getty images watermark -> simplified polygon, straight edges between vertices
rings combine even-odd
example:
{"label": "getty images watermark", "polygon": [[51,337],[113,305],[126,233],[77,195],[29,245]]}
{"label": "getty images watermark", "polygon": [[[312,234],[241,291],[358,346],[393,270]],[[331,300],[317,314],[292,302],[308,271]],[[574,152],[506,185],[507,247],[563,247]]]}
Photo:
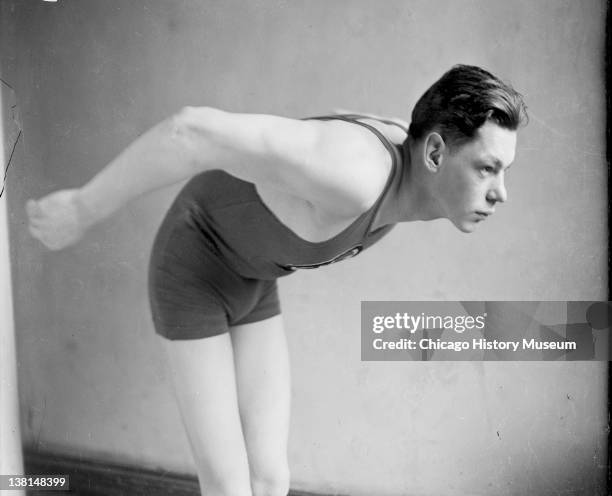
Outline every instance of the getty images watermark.
{"label": "getty images watermark", "polygon": [[592,301],[553,302],[549,301],[538,302],[480,301],[463,302],[411,301],[363,301],[361,307],[361,352],[363,361],[422,360],[537,360],[553,361],[580,360],[608,360],[610,356],[609,326],[611,310],[610,302]]}

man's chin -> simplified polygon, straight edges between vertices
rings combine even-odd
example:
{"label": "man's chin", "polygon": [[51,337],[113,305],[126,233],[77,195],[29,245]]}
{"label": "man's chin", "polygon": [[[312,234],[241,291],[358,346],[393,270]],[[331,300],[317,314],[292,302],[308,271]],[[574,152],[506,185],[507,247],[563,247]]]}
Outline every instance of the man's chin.
{"label": "man's chin", "polygon": [[467,234],[472,233],[477,229],[479,223],[477,222],[461,221],[463,222],[453,222],[454,226],[460,231],[463,233]]}

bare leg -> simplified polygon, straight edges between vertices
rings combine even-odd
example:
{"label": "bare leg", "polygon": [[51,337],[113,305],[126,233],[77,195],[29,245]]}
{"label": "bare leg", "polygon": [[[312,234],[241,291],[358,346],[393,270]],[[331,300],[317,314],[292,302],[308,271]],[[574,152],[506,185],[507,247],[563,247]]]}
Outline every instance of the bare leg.
{"label": "bare leg", "polygon": [[251,484],[253,496],[285,496],[289,489],[289,472],[287,460],[287,445],[289,425],[290,401],[290,372],[287,346],[281,315],[260,322],[234,327],[230,331],[234,349],[239,408],[250,467]]}
{"label": "bare leg", "polygon": [[160,338],[166,354],[175,394],[196,463],[201,492],[207,496],[251,496],[249,469],[238,406],[232,344],[229,333],[217,336],[196,340],[172,341]]}

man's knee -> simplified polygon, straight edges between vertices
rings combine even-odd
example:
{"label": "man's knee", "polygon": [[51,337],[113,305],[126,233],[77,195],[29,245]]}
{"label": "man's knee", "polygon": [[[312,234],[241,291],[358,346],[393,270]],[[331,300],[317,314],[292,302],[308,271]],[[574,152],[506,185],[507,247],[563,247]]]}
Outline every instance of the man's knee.
{"label": "man's knee", "polygon": [[212,480],[199,477],[199,483],[202,495],[211,496],[252,496],[250,485],[227,479],[225,480]]}
{"label": "man's knee", "polygon": [[275,467],[274,469],[266,473],[254,474],[251,475],[251,484],[253,496],[285,496],[288,494],[290,486],[290,478],[289,469],[286,467]]}
{"label": "man's knee", "polygon": [[212,470],[207,466],[203,465],[198,468],[198,476],[201,493],[207,496],[252,496],[249,477],[248,474],[241,470],[231,471],[233,470]]}

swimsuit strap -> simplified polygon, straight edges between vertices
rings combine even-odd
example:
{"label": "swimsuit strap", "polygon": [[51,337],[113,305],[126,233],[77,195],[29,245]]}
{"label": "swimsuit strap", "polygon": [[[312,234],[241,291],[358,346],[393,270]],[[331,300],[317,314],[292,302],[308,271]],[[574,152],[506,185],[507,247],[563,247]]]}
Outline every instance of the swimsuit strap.
{"label": "swimsuit strap", "polygon": [[367,118],[389,124],[394,124],[403,129],[405,129],[398,124],[391,121],[387,121],[382,119],[376,119],[355,114],[347,114],[345,115],[341,114],[337,115],[320,116],[303,118],[302,120],[341,120],[360,125],[368,129],[374,133],[388,150],[392,156],[394,164],[394,166],[402,160],[397,149],[378,129],[371,125],[357,120],[360,118]]}
{"label": "swimsuit strap", "polygon": [[338,114],[338,116],[343,117],[354,120],[362,119],[366,119],[378,121],[389,125],[393,125],[399,128],[404,132],[408,133],[408,128],[401,124],[396,121],[389,119],[370,116],[363,114],[350,113],[352,114]]}
{"label": "swimsuit strap", "polygon": [[302,120],[332,120],[336,119],[360,125],[368,129],[376,135],[391,155],[392,159],[392,166],[386,183],[381,194],[377,199],[375,203],[368,212],[369,217],[366,233],[369,233],[377,213],[384,198],[387,194],[390,187],[397,173],[398,165],[402,163],[402,159],[396,147],[376,128],[369,124],[356,120],[358,118],[366,118],[380,121],[386,123],[385,120],[351,114],[343,115],[343,114],[338,115],[322,116],[302,118]]}

